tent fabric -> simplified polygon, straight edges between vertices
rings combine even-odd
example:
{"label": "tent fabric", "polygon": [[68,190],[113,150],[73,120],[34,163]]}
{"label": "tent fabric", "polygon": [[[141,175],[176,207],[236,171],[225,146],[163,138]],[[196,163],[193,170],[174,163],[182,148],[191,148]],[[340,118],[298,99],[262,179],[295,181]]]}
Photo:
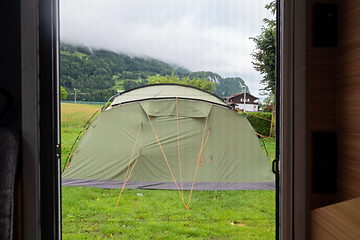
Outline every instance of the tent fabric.
{"label": "tent fabric", "polygon": [[155,99],[178,98],[195,99],[208,102],[215,103],[222,105],[225,105],[221,98],[202,90],[192,87],[184,85],[172,84],[156,84],[158,85],[151,85],[157,87],[148,87],[149,85],[130,90],[122,94],[113,101],[111,105],[115,105],[127,102],[140,101],[146,99]]}
{"label": "tent fabric", "polygon": [[[230,183],[222,182],[195,182],[193,187],[191,182],[186,182],[182,184],[182,190],[234,190],[275,190],[275,183],[271,182],[264,182],[244,183],[228,182]],[[116,189],[123,186],[124,181],[98,180],[89,180],[63,179],[63,185],[68,186],[73,186],[94,187],[112,189]],[[138,188],[147,189],[158,189],[173,190],[177,189],[176,183],[172,182],[148,182],[132,181],[128,181],[125,188],[132,189],[140,189]]]}
{"label": "tent fabric", "polygon": [[[88,186],[108,188],[121,188],[128,170],[129,162],[133,169],[126,186],[130,188],[148,188],[175,189],[182,187],[185,191],[190,189],[196,172],[194,189],[203,190],[274,189],[274,176],[271,170],[270,160],[263,152],[258,138],[248,121],[245,117],[220,104],[194,100],[194,98],[184,99],[156,99],[141,101],[134,101],[116,106],[111,109],[102,112],[93,122],[80,140],[69,165],[62,175],[63,185],[76,186]],[[138,89],[142,90],[148,89],[155,93],[159,85]],[[201,160],[196,173],[199,156]],[[178,186],[174,183],[173,175],[176,181]]]}
{"label": "tent fabric", "polygon": [[179,117],[207,117],[212,107],[212,105],[205,102],[201,102],[192,100],[186,101],[178,101],[178,105],[176,108],[176,101],[172,100],[164,100],[160,101],[153,101],[139,102],[145,113],[149,116],[159,117],[162,116],[172,116],[176,115],[176,110]]}

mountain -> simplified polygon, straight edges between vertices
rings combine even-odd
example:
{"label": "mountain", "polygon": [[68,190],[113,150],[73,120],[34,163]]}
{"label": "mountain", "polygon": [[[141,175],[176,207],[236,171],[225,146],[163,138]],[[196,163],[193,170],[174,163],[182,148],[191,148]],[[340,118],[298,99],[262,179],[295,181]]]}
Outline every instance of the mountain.
{"label": "mountain", "polygon": [[209,81],[215,82],[216,86],[216,90],[213,93],[221,97],[227,96],[237,92],[241,92],[242,90],[241,86],[240,86],[239,82],[244,86],[246,86],[246,93],[250,93],[249,89],[246,85],[243,79],[239,77],[233,78],[222,78],[219,74],[211,72],[200,71],[198,72],[193,72],[188,76],[191,78],[199,77],[200,78],[204,78],[208,80]]}
{"label": "mountain", "polygon": [[[75,46],[64,44],[60,44],[60,83],[66,90],[69,94],[67,100],[73,100],[75,90],[76,88],[77,100],[90,101],[98,101],[102,102],[106,101],[120,90],[126,90],[147,84],[147,77],[157,75],[165,76],[173,73],[181,78],[189,76],[191,78],[204,78],[209,81],[215,82],[216,86],[215,94],[221,97],[229,95],[238,92],[242,90],[239,84],[245,85],[244,80],[240,78],[223,78],[218,74],[211,72],[193,72],[178,66],[165,63],[156,59],[141,57],[131,57],[125,54],[112,52],[112,51],[101,49],[92,49],[82,46]],[[250,93],[248,87],[246,92]]]}

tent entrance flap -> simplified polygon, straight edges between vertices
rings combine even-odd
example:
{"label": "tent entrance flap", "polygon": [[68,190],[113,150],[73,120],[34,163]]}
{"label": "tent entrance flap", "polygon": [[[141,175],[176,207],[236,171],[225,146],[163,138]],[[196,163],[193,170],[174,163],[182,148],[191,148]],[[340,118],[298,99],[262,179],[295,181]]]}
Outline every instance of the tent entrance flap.
{"label": "tent entrance flap", "polygon": [[139,103],[144,111],[148,116],[158,117],[163,116],[175,116],[177,112],[179,117],[200,117],[207,118],[212,108],[212,105],[205,102],[189,100],[178,99],[178,114],[176,108],[176,99],[169,99],[167,100],[152,100],[148,101],[140,102]]}

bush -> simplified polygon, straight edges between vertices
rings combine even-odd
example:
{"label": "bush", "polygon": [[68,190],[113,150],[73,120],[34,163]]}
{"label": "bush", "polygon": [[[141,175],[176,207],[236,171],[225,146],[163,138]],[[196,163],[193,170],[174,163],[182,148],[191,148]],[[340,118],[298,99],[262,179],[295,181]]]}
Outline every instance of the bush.
{"label": "bush", "polygon": [[[256,112],[250,112],[248,116],[247,116],[248,120],[253,127],[256,132],[260,134],[265,136],[269,136],[270,130],[271,125],[272,113]],[[245,115],[245,116],[247,115],[243,113],[241,111],[240,114]],[[267,119],[269,120],[264,120]]]}

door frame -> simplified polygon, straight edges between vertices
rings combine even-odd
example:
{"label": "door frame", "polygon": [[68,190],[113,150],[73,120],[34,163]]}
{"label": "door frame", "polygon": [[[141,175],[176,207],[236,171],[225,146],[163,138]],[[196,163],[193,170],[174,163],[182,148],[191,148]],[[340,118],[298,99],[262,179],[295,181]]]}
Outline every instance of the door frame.
{"label": "door frame", "polygon": [[[24,171],[23,176],[23,233],[24,239],[41,239],[41,236],[52,236],[56,239],[61,239],[61,201],[59,165],[60,148],[59,123],[59,112],[58,51],[58,0],[21,0],[22,66],[22,159]],[[278,118],[279,172],[279,239],[306,239],[306,208],[306,130],[306,0],[301,1],[289,0],[278,0],[279,12],[279,35],[280,40],[279,53],[279,91]],[[51,174],[45,174],[44,168],[49,168]],[[47,161],[53,159],[52,164],[48,165]],[[43,125],[46,119],[49,119],[48,124]]]}

